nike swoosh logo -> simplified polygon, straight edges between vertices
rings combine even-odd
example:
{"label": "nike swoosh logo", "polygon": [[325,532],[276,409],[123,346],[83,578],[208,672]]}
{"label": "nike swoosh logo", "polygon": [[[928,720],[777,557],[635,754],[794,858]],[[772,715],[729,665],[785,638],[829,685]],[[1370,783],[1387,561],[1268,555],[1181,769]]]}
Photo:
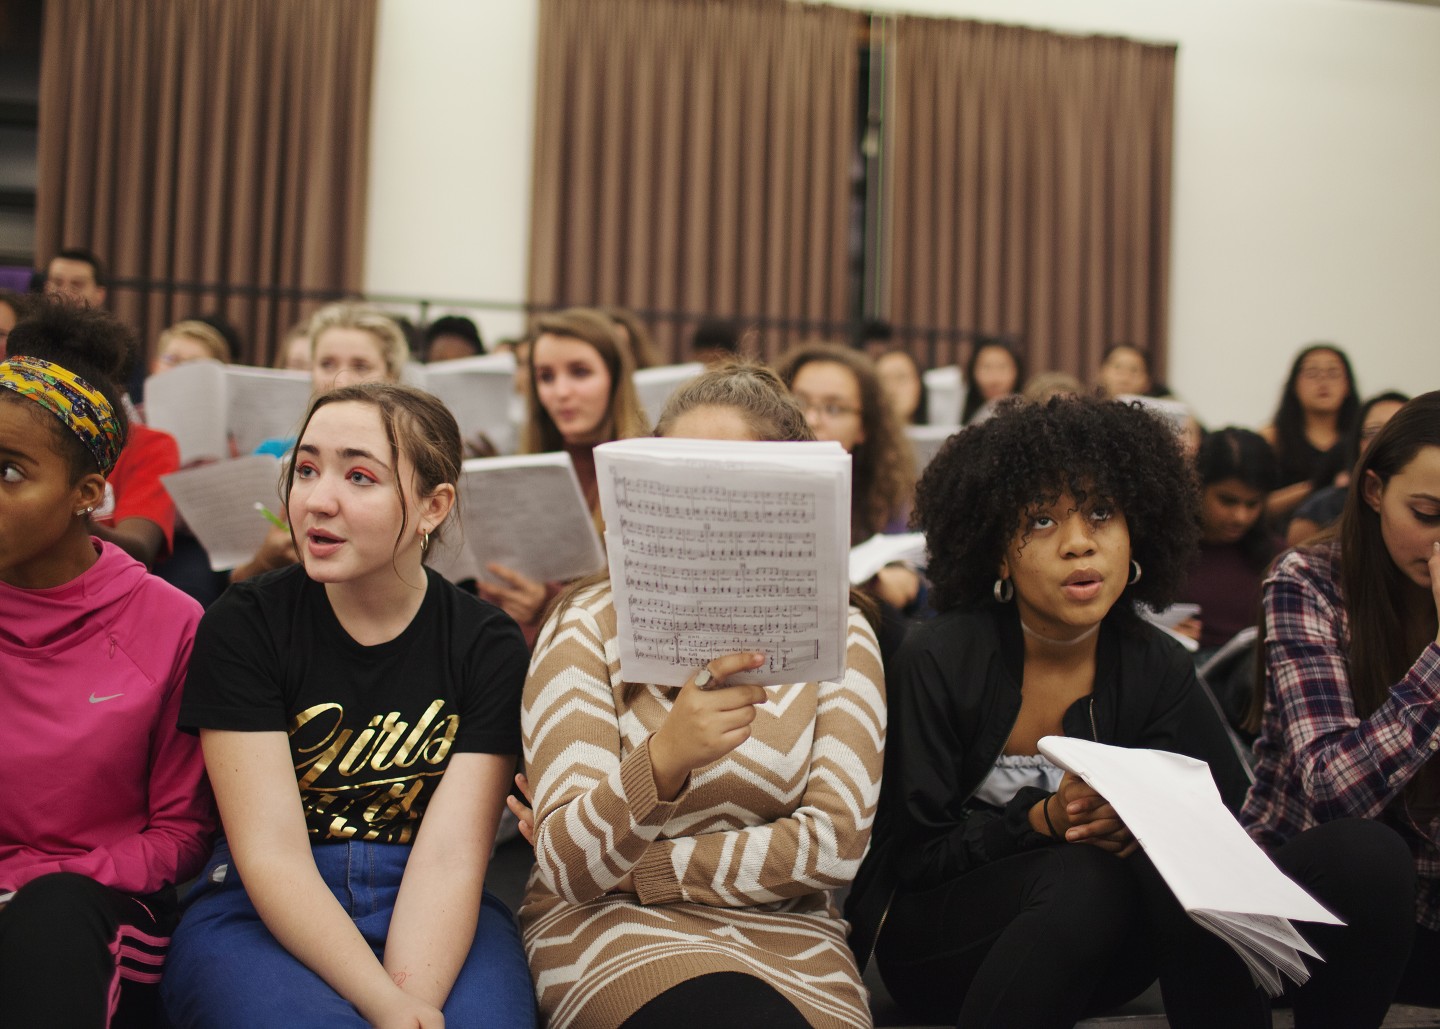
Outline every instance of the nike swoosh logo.
{"label": "nike swoosh logo", "polygon": [[89,702],[92,704],[99,703],[120,697],[124,695],[123,693],[119,693],[107,696],[96,696],[93,692],[89,697]]}

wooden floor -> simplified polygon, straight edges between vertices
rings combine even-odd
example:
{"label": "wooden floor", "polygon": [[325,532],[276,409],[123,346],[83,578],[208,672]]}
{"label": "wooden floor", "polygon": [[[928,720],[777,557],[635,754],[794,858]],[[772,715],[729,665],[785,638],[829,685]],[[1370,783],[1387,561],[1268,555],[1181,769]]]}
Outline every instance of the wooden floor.
{"label": "wooden floor", "polygon": [[[486,886],[513,910],[517,912],[532,861],[533,853],[523,840],[516,838],[499,846],[491,860]],[[1105,1017],[1084,1020],[1080,1025],[1092,1029],[1168,1029],[1157,986]],[[890,998],[872,965],[864,979],[872,994],[872,1009],[876,1018],[876,1026],[888,1029],[927,1029],[907,1020],[904,1014]],[[1425,1026],[1440,1029],[1440,1010],[1397,1005],[1392,1007],[1384,1024],[1387,1029],[1420,1029]],[[1293,1014],[1287,1010],[1276,1010],[1273,1022],[1275,1029],[1294,1029]]]}

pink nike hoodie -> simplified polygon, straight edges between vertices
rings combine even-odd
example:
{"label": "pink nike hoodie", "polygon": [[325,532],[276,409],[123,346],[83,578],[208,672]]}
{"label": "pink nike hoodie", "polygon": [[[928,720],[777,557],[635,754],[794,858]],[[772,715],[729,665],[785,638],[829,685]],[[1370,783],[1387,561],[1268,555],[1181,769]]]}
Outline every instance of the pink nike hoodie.
{"label": "pink nike hoodie", "polygon": [[94,566],[68,584],[45,590],[21,590],[0,582],[0,893],[13,890],[46,873],[61,871],[77,872],[126,893],[147,894],[196,875],[209,853],[216,818],[197,739],[175,727],[200,607],[194,600],[156,577],[114,545],[94,540],[100,555]]}

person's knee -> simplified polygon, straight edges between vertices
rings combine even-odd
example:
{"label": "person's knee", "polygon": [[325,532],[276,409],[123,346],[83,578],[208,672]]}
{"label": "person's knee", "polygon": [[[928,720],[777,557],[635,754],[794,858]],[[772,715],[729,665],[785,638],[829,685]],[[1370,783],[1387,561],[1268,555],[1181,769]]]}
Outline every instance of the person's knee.
{"label": "person's knee", "polygon": [[1064,934],[1077,948],[1110,950],[1127,940],[1143,926],[1143,908],[1137,884],[1127,861],[1093,846],[1081,844],[1065,844],[1054,848],[1032,894],[1030,906],[1044,909],[1049,931]]}
{"label": "person's knee", "polygon": [[1348,922],[1358,919],[1405,923],[1413,918],[1416,875],[1413,856],[1407,843],[1394,829],[1374,819],[1342,819],[1316,827],[1288,842],[1276,856],[1277,864]]}
{"label": "person's knee", "polygon": [[114,919],[110,912],[105,887],[85,876],[74,873],[58,872],[39,877],[18,890],[7,907],[7,938],[23,941],[21,945],[31,948],[51,946],[71,947],[88,938],[103,945],[113,933]]}

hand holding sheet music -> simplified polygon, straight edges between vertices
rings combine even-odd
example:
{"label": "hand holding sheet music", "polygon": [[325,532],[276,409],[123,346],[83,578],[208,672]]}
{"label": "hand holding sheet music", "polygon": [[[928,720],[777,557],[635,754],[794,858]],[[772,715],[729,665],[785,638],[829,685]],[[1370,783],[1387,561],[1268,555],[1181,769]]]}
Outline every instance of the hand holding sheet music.
{"label": "hand holding sheet music", "polygon": [[1039,741],[1040,752],[1061,767],[1077,775],[1104,796],[1137,839],[1186,912],[1200,924],[1225,940],[1247,964],[1255,981],[1277,997],[1282,990],[1281,972],[1299,984],[1310,977],[1299,954],[1321,957],[1292,926],[1289,919],[1335,924],[1343,924],[1275,866],[1224,806],[1205,762],[1163,751],[1116,747],[1068,737],[1048,736]]}
{"label": "hand holding sheet music", "polygon": [[728,442],[674,439],[634,439],[600,445],[595,452],[618,631],[622,677],[629,681],[680,687],[697,667],[720,655],[744,651],[763,652],[767,661],[755,671],[732,676],[731,681],[768,685],[832,679],[843,671],[847,602],[850,457],[835,443]]}

